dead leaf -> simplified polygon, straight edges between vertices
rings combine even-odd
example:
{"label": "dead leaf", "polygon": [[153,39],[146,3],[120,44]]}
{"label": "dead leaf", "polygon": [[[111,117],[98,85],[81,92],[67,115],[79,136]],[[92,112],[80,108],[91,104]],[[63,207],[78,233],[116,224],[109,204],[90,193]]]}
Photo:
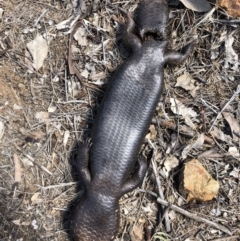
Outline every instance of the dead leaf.
{"label": "dead leaf", "polygon": [[99,86],[101,86],[105,84],[105,82],[99,79],[96,81],[92,83]]}
{"label": "dead leaf", "polygon": [[238,178],[239,176],[239,172],[240,170],[238,168],[234,167],[234,168],[229,174],[229,176],[234,176],[232,177]]}
{"label": "dead leaf", "polygon": [[228,143],[232,142],[232,138],[228,135],[224,134],[221,130],[214,126],[212,130],[211,132],[210,130],[210,134],[215,138],[218,140],[220,140]]}
{"label": "dead leaf", "polygon": [[69,94],[73,96],[74,97],[75,97],[79,94],[80,86],[80,82],[78,81],[69,81],[67,82],[68,86],[68,90]]}
{"label": "dead leaf", "polygon": [[81,76],[82,76],[87,79],[89,75],[89,73],[87,69],[85,69],[81,72]]}
{"label": "dead leaf", "polygon": [[233,146],[234,147],[229,147],[228,153],[229,153],[233,156],[235,157],[239,157],[240,155],[237,148]]}
{"label": "dead leaf", "polygon": [[150,125],[149,130],[150,131],[146,136],[147,139],[154,141],[156,139],[157,133],[157,132],[154,125]]}
{"label": "dead leaf", "polygon": [[89,42],[87,38],[87,34],[88,34],[87,30],[84,28],[79,28],[74,35],[74,39],[77,41],[79,46],[88,46]]}
{"label": "dead leaf", "polygon": [[34,230],[38,229],[37,221],[35,219],[31,222],[31,226],[32,225]]}
{"label": "dead leaf", "polygon": [[96,13],[93,14],[93,19],[92,24],[97,27],[99,26],[99,15]]}
{"label": "dead leaf", "polygon": [[38,71],[43,65],[43,63],[46,57],[47,57],[48,51],[48,46],[47,42],[43,37],[42,35],[37,34],[37,35],[34,40],[33,40],[27,44],[27,47],[29,51],[30,52],[33,59],[33,61],[32,65],[34,69]]}
{"label": "dead leaf", "polygon": [[32,205],[37,204],[42,202],[42,199],[39,198],[39,196],[40,192],[36,192],[31,198],[31,203],[34,204]]}
{"label": "dead leaf", "polygon": [[179,165],[179,161],[176,157],[171,155],[167,155],[166,158],[165,162],[164,163],[165,170],[164,171],[167,177],[169,176],[170,171]]}
{"label": "dead leaf", "polygon": [[42,112],[38,112],[35,114],[35,118],[39,121],[45,121],[49,120],[49,114],[50,113],[46,112],[40,111]]}
{"label": "dead leaf", "polygon": [[[43,131],[39,130],[34,131],[30,132],[26,129],[24,127],[20,127],[22,128],[19,128],[19,132],[20,131],[22,135],[26,136],[25,141],[34,142],[40,141],[46,134]],[[26,139],[28,139],[30,140],[26,140]]]}
{"label": "dead leaf", "polygon": [[207,159],[213,158],[211,159],[219,158],[223,158],[223,155],[220,153],[219,152],[217,148],[214,147],[210,149],[205,151],[198,155],[198,160]]}
{"label": "dead leaf", "polygon": [[142,206],[142,210],[146,213],[152,214],[153,213],[152,206],[151,208],[152,204],[148,203],[146,207],[144,206]]}
{"label": "dead leaf", "polygon": [[204,140],[204,134],[202,134],[204,133],[200,134],[196,140],[191,144],[188,145],[183,149],[181,157],[183,158],[181,159],[185,159],[187,158],[187,154],[193,149],[197,149],[201,148],[202,144],[203,146]]}
{"label": "dead leaf", "polygon": [[96,81],[97,80],[106,78],[106,73],[104,72],[100,72],[96,73],[91,74],[91,76],[90,76],[93,81]]}
{"label": "dead leaf", "polygon": [[[78,18],[75,18],[73,22],[72,20],[73,20],[71,15],[71,17],[57,24],[56,27],[58,30],[67,29],[65,28],[70,28],[70,30],[65,32],[65,34],[69,34],[71,31],[74,25],[78,20]],[[82,13],[86,13],[87,10],[88,12],[88,8],[85,1],[81,1],[77,0],[75,1],[76,5],[77,6],[78,6]],[[69,24],[70,22],[70,26]],[[74,1],[73,2],[74,4]]]}
{"label": "dead leaf", "polygon": [[189,116],[184,116],[185,123],[190,127],[193,129],[197,129],[196,128],[195,124],[194,124]]}
{"label": "dead leaf", "polygon": [[213,208],[210,212],[210,216],[211,215],[215,217],[217,217],[221,215],[221,210],[218,208],[214,209]]}
{"label": "dead leaf", "polygon": [[187,200],[189,201],[193,199],[201,201],[208,201],[213,199],[218,193],[219,187],[219,183],[211,177],[211,176],[207,171],[201,164],[197,159],[194,159],[189,162],[186,163],[180,175],[180,187],[179,191],[184,195],[185,192],[189,193],[188,194]]}
{"label": "dead leaf", "polygon": [[197,115],[197,114],[192,108],[188,108],[182,103],[178,100],[174,98],[170,98],[171,108],[172,112],[181,116],[185,119],[185,123],[193,129],[195,129],[195,126],[190,117],[196,117]]}
{"label": "dead leaf", "polygon": [[134,225],[130,233],[131,239],[133,241],[142,241],[143,239],[143,225]]}
{"label": "dead leaf", "polygon": [[28,166],[33,166],[33,163],[27,158],[25,157],[20,160],[24,163],[22,164],[24,164]]}
{"label": "dead leaf", "polygon": [[190,93],[194,98],[196,96],[196,92],[199,87],[194,85],[195,83],[195,79],[193,79],[193,78],[189,73],[185,72],[185,73],[177,78],[177,82],[175,86],[177,87],[181,87],[186,90],[190,90],[189,94]]}
{"label": "dead leaf", "polygon": [[234,141],[238,141],[239,140],[238,136],[234,134],[234,132],[238,134],[240,134],[240,127],[238,122],[235,118],[233,114],[228,112],[224,112],[222,113],[224,117],[228,123],[231,129],[232,134]]}
{"label": "dead leaf", "polygon": [[1,8],[0,9],[0,19],[2,19],[4,10]]}
{"label": "dead leaf", "polygon": [[70,135],[69,129],[68,131],[67,129],[64,133],[63,144],[64,147],[66,147],[67,142]]}
{"label": "dead leaf", "polygon": [[70,17],[70,18],[65,20],[61,22],[56,25],[57,30],[60,30],[65,29],[69,27],[73,27],[68,25],[68,24],[72,19],[72,17]]}
{"label": "dead leaf", "polygon": [[30,221],[24,221],[20,224],[23,226],[29,226],[30,225]]}
{"label": "dead leaf", "polygon": [[19,219],[17,220],[12,220],[12,221],[14,224],[19,226],[21,222],[21,220]]}
{"label": "dead leaf", "polygon": [[13,156],[15,168],[15,177],[14,175],[15,182],[16,182],[20,183],[21,181],[21,165],[18,155],[14,153]]}
{"label": "dead leaf", "polygon": [[211,10],[212,8],[210,4],[205,0],[180,0],[186,7],[194,11],[201,12],[207,12]]}
{"label": "dead leaf", "polygon": [[48,108],[48,112],[51,113],[55,112],[57,109],[57,107],[55,106],[49,106]]}
{"label": "dead leaf", "polygon": [[234,50],[232,47],[234,40],[233,36],[231,35],[227,37],[225,41],[225,52],[226,56],[224,66],[227,70],[229,68],[235,71],[238,70],[238,55]]}
{"label": "dead leaf", "polygon": [[14,104],[13,107],[14,110],[21,110],[22,108],[22,107],[16,104]]}
{"label": "dead leaf", "polygon": [[23,221],[22,223],[20,219],[17,220],[12,220],[12,221],[15,225],[22,226],[29,226],[30,224],[30,222],[28,221]]}
{"label": "dead leaf", "polygon": [[171,220],[175,220],[177,216],[176,212],[173,210],[169,210],[168,215],[170,219]]}

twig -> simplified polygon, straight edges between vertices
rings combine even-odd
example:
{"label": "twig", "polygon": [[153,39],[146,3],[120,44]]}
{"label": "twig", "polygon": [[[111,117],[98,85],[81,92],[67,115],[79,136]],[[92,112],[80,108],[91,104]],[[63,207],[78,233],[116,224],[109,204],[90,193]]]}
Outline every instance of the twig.
{"label": "twig", "polygon": [[[154,174],[155,176],[158,189],[159,196],[163,199],[165,199],[161,186],[161,182],[158,174],[155,160],[155,156],[156,150],[152,142],[150,141],[152,140],[148,140],[149,144],[152,146],[153,150],[153,158],[151,160],[152,165]],[[168,212],[165,212],[165,208],[162,207],[162,213],[164,213],[164,220],[166,232],[170,232],[171,230],[170,222],[169,219]]]}
{"label": "twig", "polygon": [[159,198],[157,194],[153,192],[144,190],[142,189],[138,189],[139,191],[151,194],[151,195],[156,197],[157,198],[157,202],[165,206],[167,206],[171,209],[187,217],[195,220],[196,221],[201,222],[220,230],[225,233],[232,235],[232,234],[229,229],[224,226],[220,224],[215,223],[204,218],[200,217],[193,213],[187,211],[179,207],[164,200],[160,198]]}
{"label": "twig", "polygon": [[65,80],[64,78],[65,86],[65,92],[66,98],[66,102],[68,102],[68,86],[67,75],[67,71],[65,67]]}
{"label": "twig", "polygon": [[38,186],[42,189],[44,190],[51,189],[62,188],[63,187],[75,185],[78,183],[75,182],[71,182],[67,183],[60,183],[55,185],[51,185],[43,187],[44,186],[36,185]]}
{"label": "twig", "polygon": [[232,236],[226,237],[214,239],[208,240],[211,241],[233,241],[233,239],[235,239],[239,238],[239,235],[236,235]]}
{"label": "twig", "polygon": [[79,100],[70,100],[68,101],[59,101],[56,103],[65,104],[79,103],[89,104],[88,103],[87,101]]}
{"label": "twig", "polygon": [[36,27],[42,17],[47,13],[48,9],[44,9],[44,10],[37,20],[35,22],[34,27]]}
{"label": "twig", "polygon": [[224,106],[222,109],[218,114],[213,123],[208,132],[210,132],[215,124],[217,120],[222,113],[225,109],[235,98],[240,92],[240,85],[238,85],[237,90],[230,99]]}
{"label": "twig", "polygon": [[228,24],[226,25],[230,24],[228,25],[236,24],[240,24],[240,20],[236,19],[228,20],[218,19],[213,21],[217,23]]}
{"label": "twig", "polygon": [[102,45],[103,57],[103,63],[105,66],[106,62],[105,51],[105,48],[103,36],[102,35],[101,41]]}
{"label": "twig", "polygon": [[194,29],[199,25],[204,22],[208,20],[208,18],[210,18],[214,12],[215,12],[216,8],[212,8],[203,18],[203,19],[196,24],[195,23],[195,27],[194,25],[192,29]]}
{"label": "twig", "polygon": [[203,105],[207,107],[213,111],[213,112],[217,114],[217,110],[214,109],[219,109],[217,107],[205,100],[201,98],[199,99],[202,101]]}
{"label": "twig", "polygon": [[25,156],[34,164],[36,165],[42,170],[46,172],[50,175],[52,175],[52,172],[51,172],[46,168],[39,163],[33,159],[33,157],[27,154],[27,153],[14,143],[13,144],[17,150],[18,150]]}
{"label": "twig", "polygon": [[179,115],[180,117],[179,113],[178,104],[177,105],[176,100],[174,97],[174,103],[176,108],[177,116],[177,121],[176,130],[175,130],[177,133],[176,141],[174,143],[174,147],[173,145],[171,153],[174,153],[175,150],[178,142],[179,142],[179,125],[180,127],[179,122],[179,117],[180,119]]}
{"label": "twig", "polygon": [[157,202],[165,206],[168,206],[173,210],[177,212],[182,214],[187,217],[195,220],[199,222],[201,222],[218,229],[230,235],[232,235],[232,233],[224,226],[211,221],[204,218],[200,217],[193,213],[191,213],[173,204],[171,204],[166,201],[161,199],[162,198],[157,198]]}

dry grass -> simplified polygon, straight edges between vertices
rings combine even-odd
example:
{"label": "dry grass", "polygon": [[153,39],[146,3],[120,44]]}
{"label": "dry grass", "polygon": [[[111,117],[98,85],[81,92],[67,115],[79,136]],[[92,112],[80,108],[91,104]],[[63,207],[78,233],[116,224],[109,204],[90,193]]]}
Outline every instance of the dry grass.
{"label": "dry grass", "polygon": [[[98,85],[98,91],[82,86],[76,78],[68,75],[66,62],[69,35],[55,29],[55,25],[73,15],[73,8],[70,1],[58,1],[52,0],[34,1],[25,0],[21,1],[1,1],[0,6],[5,10],[1,23],[1,46],[8,49],[7,39],[13,47],[0,57],[0,120],[4,125],[4,133],[0,141],[0,240],[70,240],[66,231],[68,220],[68,211],[74,203],[74,199],[78,190],[71,160],[77,142],[86,139],[90,132],[92,122],[106,85]],[[174,16],[170,23],[171,35],[170,48],[179,49],[197,34],[199,42],[194,52],[182,66],[167,67],[165,71],[165,86],[162,98],[165,114],[160,105],[157,109],[153,121],[158,136],[152,141],[156,151],[155,157],[163,191],[167,201],[182,205],[187,203],[178,192],[177,174],[180,168],[174,170],[168,179],[161,173],[167,150],[179,159],[183,148],[199,134],[205,131],[206,136],[211,137],[208,131],[217,115],[237,90],[240,78],[240,72],[224,68],[225,54],[221,37],[224,32],[234,37],[233,48],[239,56],[240,50],[239,25],[233,26],[217,22],[218,19],[226,18],[221,10],[217,10],[206,20],[203,14],[197,14],[184,9],[172,9]],[[240,170],[239,157],[234,157],[228,153],[229,146],[235,146],[239,152],[239,138],[230,138],[227,142],[214,139],[212,144],[206,143],[198,150],[191,150],[187,159],[196,158],[205,151],[212,149],[218,157],[208,155],[201,159],[204,166],[220,184],[220,191],[218,197],[208,205],[188,207],[188,211],[228,227],[234,236],[231,240],[240,240],[236,235],[240,236],[240,199],[239,176],[229,175],[232,170]],[[73,57],[78,70],[88,75],[87,81],[92,84],[100,79],[100,84],[107,83],[112,71],[126,58],[126,54],[118,45],[118,20],[123,21],[114,8],[102,5],[98,12],[86,19],[85,26],[91,36],[100,36],[100,43],[95,43],[87,38],[87,46],[78,47]],[[163,224],[157,225],[157,211],[159,207],[154,197],[143,192],[135,191],[124,196],[121,200],[121,227],[117,240],[142,240],[134,237],[143,231],[150,236],[154,233],[165,232]],[[221,238],[227,240],[228,235],[215,229],[187,218],[170,210],[171,231],[168,235],[169,240],[207,240]],[[198,115],[194,122],[197,127],[192,138],[162,126],[159,121],[167,117],[180,127],[186,124],[173,113],[170,108],[169,98],[176,98],[196,111]],[[36,37],[37,33],[47,36],[49,44],[49,53],[43,67],[38,72],[30,71],[26,57],[26,44]],[[191,96],[188,91],[175,86],[177,77],[187,71],[194,77],[199,88],[195,97]],[[155,179],[151,165],[141,189],[156,192]],[[232,136],[230,126],[221,115],[214,125],[227,135]],[[230,110],[239,124],[240,112],[239,96],[230,102]],[[139,1],[117,1],[114,6],[119,6],[132,12]],[[220,52],[216,60],[211,60],[211,49],[214,44]],[[217,218],[210,214],[211,209],[219,209],[221,213]],[[150,164],[151,146],[145,145],[144,151],[149,157]],[[21,167],[18,171],[14,154],[18,156]],[[172,148],[171,143],[177,139],[177,144]],[[20,173],[21,181],[17,182],[16,177]],[[36,113],[42,116],[42,119],[36,118]],[[36,20],[45,12],[37,24]],[[97,27],[102,29],[96,34]]]}

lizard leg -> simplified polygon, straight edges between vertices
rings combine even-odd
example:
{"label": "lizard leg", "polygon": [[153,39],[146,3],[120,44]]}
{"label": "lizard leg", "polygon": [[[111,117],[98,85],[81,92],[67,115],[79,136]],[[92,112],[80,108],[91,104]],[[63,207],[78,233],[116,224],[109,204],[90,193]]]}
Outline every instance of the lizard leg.
{"label": "lizard leg", "polygon": [[124,27],[124,29],[122,35],[122,40],[125,46],[131,50],[134,51],[139,48],[141,47],[141,40],[133,33],[135,26],[135,24],[133,20],[128,13],[126,13],[123,9],[119,8],[119,10],[123,15],[123,16],[127,17],[127,22]]}
{"label": "lizard leg", "polygon": [[142,182],[147,171],[147,162],[145,158],[146,157],[141,156],[140,158],[139,156],[138,163],[139,165],[136,171],[131,178],[127,180],[124,184],[122,188],[122,194],[124,194],[128,192],[132,191],[139,186]]}
{"label": "lizard leg", "polygon": [[78,150],[76,159],[75,159],[78,172],[80,177],[83,182],[84,186],[87,188],[89,185],[91,181],[91,175],[88,167],[89,159],[90,144],[88,143],[80,143]]}
{"label": "lizard leg", "polygon": [[165,63],[176,64],[180,64],[185,61],[188,56],[192,50],[195,45],[196,45],[196,41],[193,41],[191,42],[185,46],[183,48],[181,52],[176,51],[172,50],[167,51],[164,57]]}

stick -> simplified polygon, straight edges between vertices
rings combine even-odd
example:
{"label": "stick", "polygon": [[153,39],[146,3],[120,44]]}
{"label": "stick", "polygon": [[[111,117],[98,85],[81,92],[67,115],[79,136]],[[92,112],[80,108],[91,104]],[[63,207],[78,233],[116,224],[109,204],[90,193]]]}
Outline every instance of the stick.
{"label": "stick", "polygon": [[[154,174],[155,176],[158,189],[159,196],[164,200],[165,198],[161,188],[161,183],[157,170],[155,159],[154,157],[155,157],[156,150],[152,142],[150,141],[152,140],[148,140],[148,141],[152,147],[154,152],[153,153],[153,157],[151,161],[153,169]],[[168,213],[165,208],[162,207],[162,212],[164,213],[164,217],[161,217],[165,219],[164,220],[166,232],[170,232],[171,230],[171,229]]]}
{"label": "stick", "polygon": [[214,239],[208,240],[211,241],[233,241],[233,238],[235,240],[236,238],[236,241],[238,237],[239,239],[239,235],[236,235],[232,236],[226,237]]}
{"label": "stick", "polygon": [[223,232],[229,234],[227,235],[232,235],[232,234],[229,229],[224,226],[220,224],[215,223],[204,218],[200,217],[193,213],[187,211],[173,204],[169,203],[166,201],[160,198],[159,198],[157,194],[153,192],[144,190],[143,189],[139,189],[139,191],[143,192],[148,193],[151,195],[156,197],[157,198],[157,202],[165,206],[167,206],[173,210],[187,217],[195,220],[196,221],[201,222],[220,230]]}
{"label": "stick", "polygon": [[224,226],[220,224],[218,224],[204,218],[197,216],[197,214],[191,213],[173,204],[171,204],[166,201],[159,198],[157,198],[157,202],[165,206],[170,206],[171,209],[182,214],[187,217],[195,220],[199,222],[202,222],[206,224],[222,231],[230,235],[232,235],[232,233]]}

